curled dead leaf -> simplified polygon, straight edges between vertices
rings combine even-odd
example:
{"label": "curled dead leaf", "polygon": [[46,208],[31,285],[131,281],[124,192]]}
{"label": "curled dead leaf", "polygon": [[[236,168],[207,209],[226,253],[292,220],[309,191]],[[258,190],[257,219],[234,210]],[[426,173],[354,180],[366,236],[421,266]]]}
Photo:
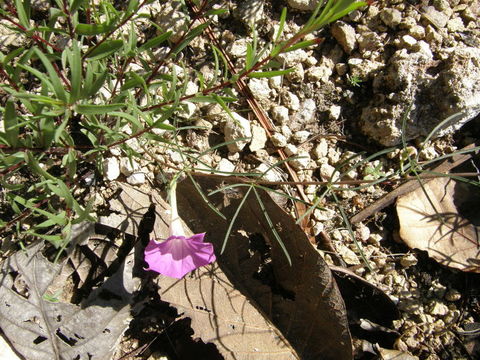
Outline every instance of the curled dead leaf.
{"label": "curled dead leaf", "polygon": [[[443,265],[465,271],[480,272],[480,228],[472,223],[478,214],[477,207],[467,203],[479,189],[470,190],[466,188],[464,183],[459,182],[447,177],[443,177],[432,180],[418,189],[397,199],[397,211],[400,223],[400,236],[409,247],[427,251],[430,256]],[[466,211],[471,213],[465,216]]]}

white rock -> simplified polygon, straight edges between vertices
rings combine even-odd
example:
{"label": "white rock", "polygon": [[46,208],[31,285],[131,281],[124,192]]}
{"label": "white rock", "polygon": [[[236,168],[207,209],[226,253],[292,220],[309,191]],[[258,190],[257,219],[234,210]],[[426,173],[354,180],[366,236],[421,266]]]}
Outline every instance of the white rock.
{"label": "white rock", "polygon": [[383,10],[382,10],[380,14],[380,17],[384,24],[392,28],[398,25],[402,20],[402,14],[399,10],[391,8],[387,8]]}
{"label": "white rock", "polygon": [[219,174],[227,176],[235,170],[235,165],[227,159],[223,158],[222,158],[218,164],[216,168],[217,171],[223,172]]}
{"label": "white rock", "polygon": [[332,220],[335,215],[335,211],[331,209],[327,208],[323,209],[315,209],[313,213],[314,218],[318,221],[322,221],[321,222]]}
{"label": "white rock", "polygon": [[258,100],[270,100],[271,92],[268,79],[264,78],[258,79],[254,78],[250,80],[248,85],[252,93],[257,99]]}
{"label": "white rock", "polygon": [[297,154],[298,158],[293,159],[289,162],[295,169],[300,170],[308,168],[310,164],[310,158],[309,153],[305,151],[302,151]]}
{"label": "white rock", "polygon": [[284,97],[283,96],[283,101],[284,105],[290,109],[295,111],[299,109],[300,107],[300,102],[298,97],[294,93],[287,91]]}
{"label": "white rock", "polygon": [[119,177],[120,173],[120,168],[119,163],[117,159],[113,157],[111,157],[104,160],[103,165],[104,175],[107,179],[111,181],[116,179]]}
{"label": "white rock", "polygon": [[196,104],[191,102],[186,101],[188,102],[183,102],[179,108],[179,110],[177,113],[178,116],[184,118],[184,119],[188,119],[192,117],[194,114],[196,110]]}
{"label": "white rock", "polygon": [[297,155],[298,151],[298,148],[292,144],[287,144],[284,149],[287,156],[293,156]]}
{"label": "white rock", "polygon": [[265,148],[265,144],[267,140],[267,136],[266,132],[263,128],[263,127],[257,125],[253,125],[252,128],[252,139],[250,144],[249,147],[252,152],[254,152]]}
{"label": "white rock", "polygon": [[314,237],[320,234],[324,229],[324,225],[321,223],[315,223],[315,224],[312,229]]}
{"label": "white rock", "polygon": [[287,138],[287,140],[291,138],[292,134],[292,132],[289,127],[290,126],[285,125],[281,127],[281,131],[283,135]]}
{"label": "white rock", "polygon": [[272,110],[272,115],[273,119],[277,121],[281,124],[285,124],[289,119],[289,109],[284,106],[275,106]]}
{"label": "white rock", "polygon": [[192,81],[188,81],[187,86],[185,91],[185,95],[193,95],[197,93],[199,89],[198,85]]}
{"label": "white rock", "polygon": [[319,159],[326,157],[328,153],[328,143],[326,139],[325,138],[321,138],[319,144],[315,147],[314,151],[314,155]]}
{"label": "white rock", "polygon": [[234,41],[227,49],[228,52],[232,57],[237,58],[241,58],[245,56],[246,54],[247,47],[247,43],[248,43],[246,38],[241,38],[241,39]]}
{"label": "white rock", "polygon": [[136,172],[127,177],[126,181],[131,185],[140,185],[144,183],[145,183],[145,173],[141,172]]}
{"label": "white rock", "polygon": [[315,118],[316,108],[316,104],[314,100],[312,99],[306,99],[301,105],[299,109],[294,115],[294,121],[299,124],[303,127],[307,124],[311,123]]}
{"label": "white rock", "polygon": [[133,158],[131,162],[129,158],[121,158],[120,161],[120,171],[123,175],[128,176],[132,174],[134,172],[139,170],[140,168],[139,164]]}
{"label": "white rock", "polygon": [[317,5],[319,0],[288,0],[288,5],[294,9],[306,11],[307,10],[314,10]]}
{"label": "white rock", "polygon": [[337,252],[348,265],[359,265],[360,261],[355,253],[345,245],[341,244],[342,245],[338,246]]}
{"label": "white rock", "polygon": [[429,312],[431,315],[444,316],[448,314],[449,310],[448,306],[440,302],[436,301],[435,300],[433,304],[431,307]]}
{"label": "white rock", "polygon": [[271,167],[264,163],[261,163],[256,169],[255,167],[255,171],[264,174],[262,177],[264,180],[269,181],[275,182],[276,181],[282,181],[283,179],[280,173],[274,168],[269,168]]}
{"label": "white rock", "polygon": [[330,120],[338,120],[341,114],[341,106],[337,105],[331,105],[329,109],[329,116]]}
{"label": "white rock", "polygon": [[309,68],[307,71],[307,78],[312,81],[319,81],[324,82],[324,83],[329,81],[329,79],[333,72],[333,70],[328,67],[324,66],[316,66]]}
{"label": "white rock", "polygon": [[184,162],[184,158],[179,152],[171,150],[168,150],[167,153],[169,156],[172,162],[176,164],[180,164]]}
{"label": "white rock", "polygon": [[[227,142],[233,141],[242,138],[250,138],[252,135],[249,121],[241,116],[237,113],[233,113],[234,121],[232,119],[228,118],[224,128],[225,140]],[[246,146],[249,141],[247,140],[243,140],[230,143],[227,146],[230,152],[238,152],[242,150]]]}
{"label": "white rock", "polygon": [[351,25],[344,23],[340,21],[336,21],[331,28],[331,32],[333,36],[342,47],[345,52],[349,54],[357,47],[357,43],[355,29]]}
{"label": "white rock", "polygon": [[405,35],[401,38],[401,42],[402,46],[407,47],[405,48],[411,49],[416,43],[417,45],[417,40],[413,37],[409,35]]}
{"label": "white rock", "polygon": [[181,1],[168,1],[162,8],[162,10],[157,12],[156,22],[160,29],[170,29],[172,32],[172,36],[169,38],[174,42],[179,41],[183,33],[182,29],[187,26],[189,19],[188,15],[182,12],[182,5]]}
{"label": "white rock", "polygon": [[370,238],[370,229],[366,226],[364,224],[360,223],[357,227],[356,231],[356,235],[360,238],[360,240],[365,242],[366,241]]}
{"label": "white rock", "polygon": [[306,142],[311,135],[310,131],[302,130],[294,133],[293,137],[297,142],[302,143]]}
{"label": "white rock", "polygon": [[[334,171],[336,170],[335,169],[334,167],[328,164],[325,163],[320,166],[320,174],[322,178],[322,180],[327,181],[328,181],[331,179],[332,181],[336,181],[338,179],[339,173]],[[332,176],[334,173],[335,172],[333,179]]]}
{"label": "white rock", "polygon": [[246,0],[239,2],[235,10],[234,15],[242,21],[247,28],[251,29],[251,26],[256,24],[261,21],[265,19],[264,10],[264,0]]}
{"label": "white rock", "polygon": [[285,65],[285,67],[289,68],[294,66],[299,63],[304,62],[308,59],[309,55],[304,50],[300,49],[297,50],[280,54],[276,57]]}
{"label": "white rock", "polygon": [[460,32],[465,30],[465,27],[463,22],[461,18],[460,17],[456,17],[451,19],[447,21],[447,28],[449,32],[454,33]]}
{"label": "white rock", "polygon": [[279,133],[274,133],[271,137],[272,144],[277,147],[285,147],[287,144],[287,139],[283,134]]}

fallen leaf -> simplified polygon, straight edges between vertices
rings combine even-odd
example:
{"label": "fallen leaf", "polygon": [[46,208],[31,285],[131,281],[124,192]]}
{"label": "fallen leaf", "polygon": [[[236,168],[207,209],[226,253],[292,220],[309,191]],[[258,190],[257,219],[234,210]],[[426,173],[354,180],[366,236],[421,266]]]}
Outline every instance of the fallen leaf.
{"label": "fallen leaf", "polygon": [[[162,301],[168,302],[173,306],[177,308],[182,318],[190,318],[195,337],[201,338],[204,343],[214,343],[219,351],[226,359],[244,360],[295,359],[299,358],[295,351],[277,328],[270,322],[268,318],[256,308],[252,302],[234,287],[222,270],[215,264],[198,269],[180,280],[158,275],[155,281],[159,288],[159,293]],[[106,224],[115,225],[123,224],[124,228],[138,232],[142,218],[138,215],[145,212],[151,201],[155,203],[154,211],[156,218],[152,233],[153,237],[163,240],[169,236],[169,205],[163,200],[158,192],[154,190],[147,194],[141,190],[127,185],[121,185],[122,191],[117,200],[112,202],[114,209],[117,213],[128,215],[128,221],[116,216],[117,222],[110,221],[108,217],[104,218]],[[187,235],[193,234],[184,223],[183,225]]]}
{"label": "fallen leaf", "polygon": [[0,336],[0,360],[20,360],[20,359],[14,352],[10,345],[6,342],[2,336]]}
{"label": "fallen leaf", "polygon": [[0,326],[3,332],[17,352],[28,359],[42,360],[85,359],[110,359],[118,340],[128,326],[131,296],[135,286],[131,275],[133,266],[133,253],[128,256],[118,271],[97,288],[81,306],[52,299],[46,300],[47,290],[61,270],[61,265],[49,262],[41,253],[42,242],[23,251],[19,251],[5,260],[2,265],[0,273]]}
{"label": "fallen leaf", "polygon": [[[226,216],[227,221],[216,215],[205,202],[189,179],[178,185],[177,192],[179,213],[195,233],[207,232],[206,240],[213,243],[217,252],[218,264],[231,282],[247,299],[265,314],[287,339],[302,359],[333,359],[340,360],[352,358],[352,348],[344,302],[327,265],[309,242],[306,235],[290,216],[274,203],[268,195],[261,190],[257,190],[266,211],[281,238],[286,250],[291,258],[292,266],[288,261],[282,248],[273,234],[270,226],[253,192],[246,200],[234,224],[224,254],[219,254],[229,223],[247,192],[246,187],[239,187],[232,191],[220,192],[208,198]],[[197,177],[196,180],[205,194],[220,187],[221,183],[216,180]],[[228,292],[228,286],[221,290],[224,278],[215,276],[215,271],[212,275],[217,283],[206,288]],[[211,310],[214,304],[224,308],[228,303],[214,303],[206,308]],[[244,313],[242,321],[248,324],[250,315]],[[197,294],[205,298],[210,295],[205,291]],[[208,298],[208,302],[216,301]]]}
{"label": "fallen leaf", "polygon": [[[464,184],[453,180],[447,177],[442,177],[430,181],[421,188],[401,197],[397,201],[397,211],[400,223],[400,236],[410,248],[417,248],[428,252],[429,256],[443,265],[465,271],[480,272],[480,256],[479,227],[472,224],[464,215],[460,208],[465,208],[462,203],[472,197],[475,192],[465,193]],[[473,211],[478,215],[478,207],[467,206],[467,210]],[[474,191],[479,191],[475,187]]]}
{"label": "fallen leaf", "polygon": [[159,293],[162,300],[168,302],[182,313],[182,318],[187,317],[191,319],[191,326],[197,336],[201,338],[205,343],[213,342],[225,359],[248,360],[300,359],[295,351],[281,333],[254,305],[251,301],[235,288],[225,274],[217,264],[204,267],[180,280],[159,275],[156,281],[160,288]]}

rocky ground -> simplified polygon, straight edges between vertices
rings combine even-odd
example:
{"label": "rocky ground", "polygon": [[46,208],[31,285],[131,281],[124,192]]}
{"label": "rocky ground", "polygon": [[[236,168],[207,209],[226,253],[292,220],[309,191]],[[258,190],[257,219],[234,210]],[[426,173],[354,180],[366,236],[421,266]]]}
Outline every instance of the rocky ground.
{"label": "rocky ground", "polygon": [[[203,164],[193,164],[198,172],[208,166],[227,173],[265,171],[280,160],[276,151],[279,147],[288,156],[299,156],[289,163],[300,181],[327,181],[331,179],[347,181],[373,180],[395,173],[408,157],[418,154],[420,162],[431,160],[478,141],[480,118],[480,6],[479,0],[388,1],[373,1],[365,8],[357,10],[316,34],[323,41],[313,48],[294,51],[280,56],[284,66],[296,69],[284,77],[248,80],[248,85],[255,99],[272,120],[275,129],[270,135],[252,113],[246,100],[232,110],[237,123],[232,123],[219,105],[190,104],[181,115],[189,125],[201,126],[205,130],[186,130],[178,137],[179,142],[201,152],[223,142],[231,143],[202,157]],[[369,358],[373,344],[380,343],[381,347],[398,350],[405,359],[475,359],[472,338],[462,336],[480,321],[478,276],[441,266],[423,252],[409,249],[398,235],[399,224],[394,207],[390,206],[355,224],[353,230],[373,270],[367,270],[332,198],[327,196],[318,203],[324,209],[313,211],[308,227],[326,261],[332,265],[340,258],[343,265],[384,291],[397,304],[400,314],[390,330],[375,328],[378,337],[359,337],[355,343],[357,358]],[[255,24],[260,48],[273,39],[282,7],[287,6],[289,11],[283,37],[287,38],[297,33],[318,1],[312,0],[247,0],[221,3],[230,10],[218,17],[214,28],[215,34],[238,70],[244,66],[246,48],[252,37],[251,22]],[[104,184],[87,196],[95,198],[96,212],[107,213],[114,190],[108,181],[120,180],[145,189],[158,181],[159,167],[153,164],[150,157],[175,168],[186,161],[179,153],[166,148],[144,149],[140,144],[131,142],[146,158],[132,163],[113,151],[105,163]],[[337,194],[349,218],[390,192],[399,184],[398,176],[389,181],[359,189],[347,189]],[[148,324],[146,315],[143,323],[134,321],[125,336],[123,355],[140,344],[131,337],[141,326],[153,343],[138,358],[160,359],[166,353],[173,359],[168,337],[158,324]],[[204,46],[209,39],[201,36],[190,44],[185,61],[201,71],[205,79],[212,78],[214,70]],[[187,18],[178,2],[151,5],[159,25],[169,28],[179,26]],[[266,172],[265,181],[292,180],[281,166]],[[319,189],[317,185],[306,185],[303,189],[309,201],[314,202]],[[360,165],[340,175],[334,172],[343,163]],[[174,326],[169,336],[187,337],[182,326]],[[198,83],[189,81],[186,95],[198,92]],[[332,251],[325,250],[321,240],[327,233]],[[426,144],[421,143],[441,122],[432,139]],[[398,146],[372,159],[368,156],[394,146]],[[382,340],[381,336],[394,333],[393,340]],[[408,142],[406,150],[399,150],[403,140]],[[252,138],[247,141],[230,142],[238,138]]]}

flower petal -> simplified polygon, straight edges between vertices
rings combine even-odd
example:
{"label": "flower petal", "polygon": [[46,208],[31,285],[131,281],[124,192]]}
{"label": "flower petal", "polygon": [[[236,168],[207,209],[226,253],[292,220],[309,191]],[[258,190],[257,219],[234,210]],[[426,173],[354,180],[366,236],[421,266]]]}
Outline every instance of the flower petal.
{"label": "flower petal", "polygon": [[196,234],[189,238],[181,236],[172,236],[160,244],[151,239],[145,250],[145,260],[149,266],[148,270],[152,270],[164,275],[180,279],[186,274],[200,267],[214,262],[216,259],[213,249],[213,245],[209,243],[203,243],[204,234]]}

